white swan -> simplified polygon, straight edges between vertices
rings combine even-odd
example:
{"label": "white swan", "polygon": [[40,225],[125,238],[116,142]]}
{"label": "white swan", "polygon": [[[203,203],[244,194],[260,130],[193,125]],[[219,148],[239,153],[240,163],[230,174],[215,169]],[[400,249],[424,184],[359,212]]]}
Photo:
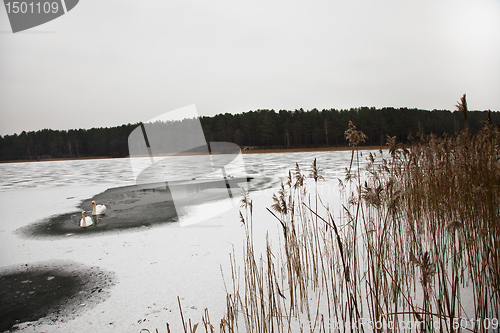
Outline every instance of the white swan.
{"label": "white swan", "polygon": [[100,215],[105,214],[106,210],[106,206],[104,205],[96,205],[95,201],[92,201],[93,211],[92,210],[92,215]]}
{"label": "white swan", "polygon": [[86,216],[87,215],[85,211],[82,211],[82,219],[80,221],[80,227],[87,227],[93,225],[92,217]]}

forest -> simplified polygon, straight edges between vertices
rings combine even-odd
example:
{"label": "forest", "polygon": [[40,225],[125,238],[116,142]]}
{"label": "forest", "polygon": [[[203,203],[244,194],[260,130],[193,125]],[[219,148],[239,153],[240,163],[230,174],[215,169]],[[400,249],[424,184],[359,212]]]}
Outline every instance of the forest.
{"label": "forest", "polygon": [[[330,109],[321,111],[314,109],[306,111],[302,109],[292,111],[284,110],[277,111],[264,109],[236,114],[229,113],[199,117],[207,142],[221,141],[234,143],[242,147],[251,147],[255,149],[271,148],[275,149],[288,148],[331,147],[348,146],[344,134],[350,120],[356,125],[357,129],[364,132],[368,138],[364,145],[385,145],[387,136],[396,136],[398,142],[406,142],[410,134],[415,137],[422,134],[451,135],[457,133],[467,126],[472,135],[483,126],[488,117],[488,111],[472,111],[468,113],[467,124],[459,111],[439,110],[427,110],[403,108],[390,108],[360,107],[347,110]],[[125,157],[129,155],[128,144],[128,136],[141,123],[133,124],[129,124],[108,128],[57,130],[46,129],[11,135],[0,136],[0,161],[35,160],[54,158]],[[500,124],[500,112],[491,112],[492,124]]]}

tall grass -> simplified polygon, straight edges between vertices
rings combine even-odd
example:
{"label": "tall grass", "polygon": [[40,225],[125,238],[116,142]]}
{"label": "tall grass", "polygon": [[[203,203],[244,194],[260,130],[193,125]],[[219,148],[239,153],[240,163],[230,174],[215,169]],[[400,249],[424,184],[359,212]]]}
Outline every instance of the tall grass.
{"label": "tall grass", "polygon": [[[367,168],[362,170],[357,145],[366,138],[351,122],[345,134],[353,148],[351,162],[339,184],[341,195],[340,211],[334,212],[323,203],[318,193],[318,184],[323,178],[315,159],[307,172],[314,181],[313,193],[307,191],[307,178],[298,164],[290,173],[273,197],[273,205],[267,209],[280,227],[280,246],[274,249],[268,238],[264,253],[254,253],[254,237],[264,237],[253,233],[253,204],[248,194],[244,193],[240,218],[246,233],[242,276],[233,253],[231,257],[232,271],[232,290],[227,292],[227,311],[220,324],[220,332],[358,332],[407,331],[410,325],[414,331],[473,332],[495,331],[500,312],[500,128],[489,122],[473,137],[466,128],[458,135],[442,137],[418,135],[408,147],[397,144],[396,139],[388,137],[389,154],[369,154]],[[456,107],[467,117],[465,94]]]}

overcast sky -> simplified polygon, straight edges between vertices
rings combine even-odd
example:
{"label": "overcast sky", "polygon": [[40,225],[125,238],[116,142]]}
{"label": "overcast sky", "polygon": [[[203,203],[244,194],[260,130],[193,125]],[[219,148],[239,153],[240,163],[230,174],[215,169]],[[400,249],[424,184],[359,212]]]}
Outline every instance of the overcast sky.
{"label": "overcast sky", "polygon": [[81,0],[75,8],[60,18],[21,33],[12,34],[4,5],[0,9],[0,135],[10,134],[46,128],[59,129],[106,127],[149,120],[159,114],[195,103],[199,114],[236,113],[259,109],[338,109],[365,106],[385,106],[451,110],[464,92],[471,110],[500,110],[500,0],[365,0],[361,1],[233,0],[168,0]]}

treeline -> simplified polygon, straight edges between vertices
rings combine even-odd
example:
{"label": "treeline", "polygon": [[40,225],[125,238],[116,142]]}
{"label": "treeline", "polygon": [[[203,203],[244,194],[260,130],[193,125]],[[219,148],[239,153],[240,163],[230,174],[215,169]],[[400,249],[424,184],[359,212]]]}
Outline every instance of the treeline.
{"label": "treeline", "polygon": [[128,135],[137,125],[128,124],[117,127],[109,128],[93,128],[89,130],[84,129],[63,131],[46,129],[35,132],[23,132],[19,134],[0,136],[0,160],[6,161],[11,160],[34,160],[52,158],[85,157],[100,157],[104,156],[115,157],[123,157],[128,155]]}
{"label": "treeline", "polygon": [[[207,142],[216,141],[233,142],[242,147],[279,148],[346,146],[344,133],[350,120],[367,135],[366,145],[385,145],[387,135],[396,136],[399,142],[405,142],[410,133],[414,136],[433,133],[439,135],[456,133],[465,127],[462,113],[445,110],[435,110],[431,111],[405,108],[374,108],[362,107],[345,110],[305,110],[285,111],[263,110],[251,111],[239,114],[221,114],[211,117],[201,117],[200,120]],[[128,124],[111,128],[98,128],[61,131],[46,129],[35,132],[23,132],[19,134],[0,136],[0,160],[34,160],[47,158],[80,157],[128,157],[128,136],[140,124]],[[467,125],[473,135],[482,126],[487,117],[488,111],[473,111],[468,114]],[[500,112],[491,112],[492,123],[500,123]]]}

